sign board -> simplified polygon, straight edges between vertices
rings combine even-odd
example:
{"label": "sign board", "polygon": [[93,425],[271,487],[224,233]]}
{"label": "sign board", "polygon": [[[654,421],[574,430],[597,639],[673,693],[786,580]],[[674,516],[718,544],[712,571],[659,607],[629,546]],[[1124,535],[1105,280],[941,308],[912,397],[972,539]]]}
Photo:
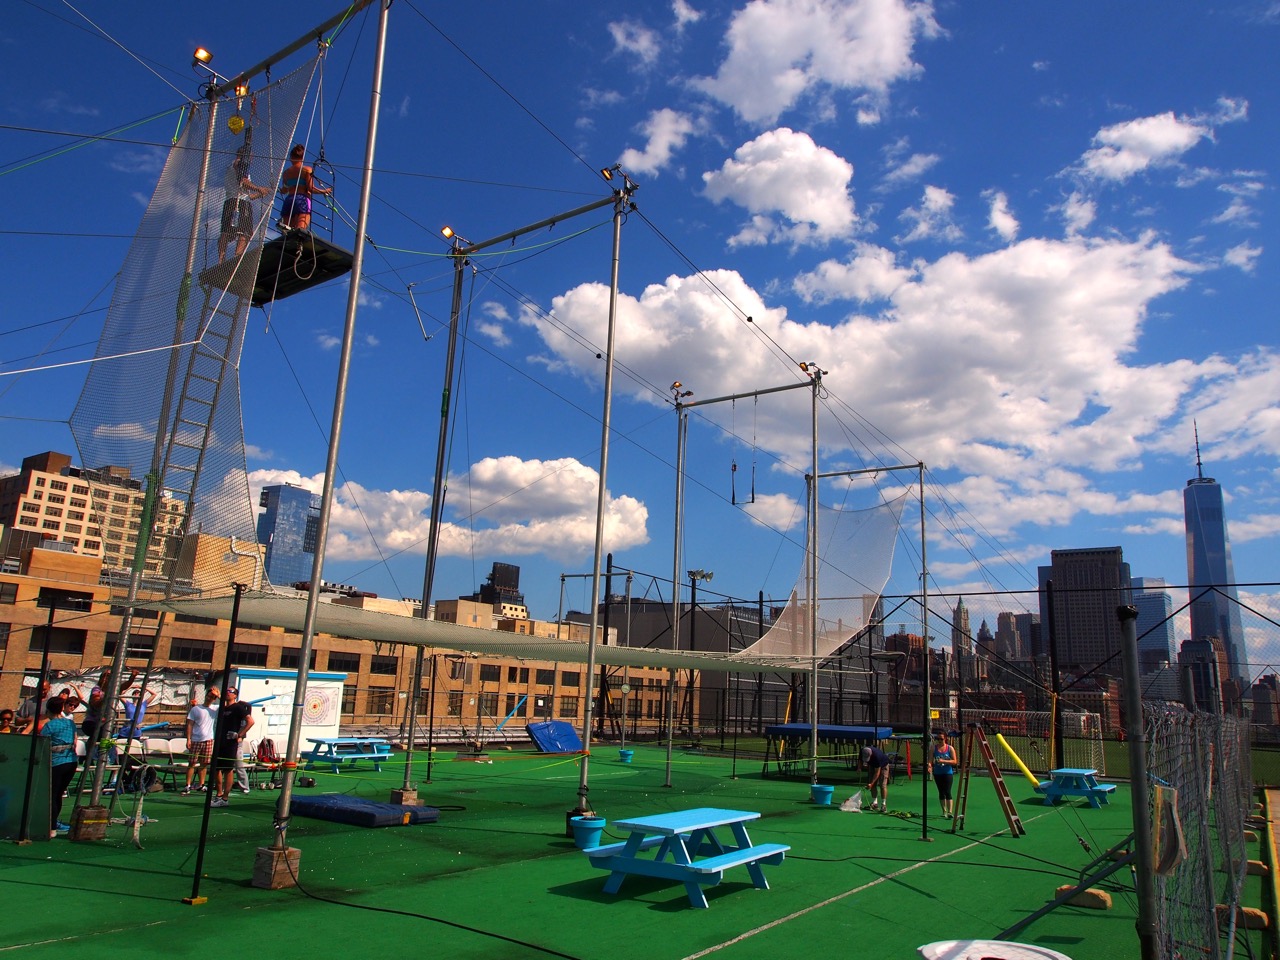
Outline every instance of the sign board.
{"label": "sign board", "polygon": [[[297,680],[297,671],[237,668],[239,700],[253,704],[255,725],[251,733],[253,739],[272,738],[281,752],[287,739],[292,718]],[[301,717],[300,743],[305,747],[307,738],[339,737],[344,682],[347,673],[309,672]]]}

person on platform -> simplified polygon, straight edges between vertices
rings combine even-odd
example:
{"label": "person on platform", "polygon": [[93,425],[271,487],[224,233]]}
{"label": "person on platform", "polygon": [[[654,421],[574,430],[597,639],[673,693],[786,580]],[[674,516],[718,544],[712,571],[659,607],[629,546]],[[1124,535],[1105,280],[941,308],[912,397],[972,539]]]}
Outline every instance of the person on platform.
{"label": "person on platform", "polygon": [[225,174],[224,186],[225,198],[222,210],[217,260],[219,264],[225,260],[228,247],[235,241],[235,255],[237,259],[245,253],[249,240],[256,231],[252,200],[264,198],[271,193],[270,187],[255,185],[250,178],[252,127],[246,129],[246,140],[239,148]]}
{"label": "person on platform", "polygon": [[328,195],[332,193],[332,188],[319,186],[314,177],[314,169],[304,164],[305,148],[302,144],[295,144],[289,153],[290,165],[284,170],[278,192],[284,196],[279,227],[286,232],[293,230],[307,231],[310,227],[313,195]]}
{"label": "person on platform", "polygon": [[188,762],[185,784],[180,795],[191,794],[193,777],[198,773],[198,789],[206,790],[206,777],[212,757],[216,721],[219,709],[220,690],[211,686],[206,691],[203,705],[193,705],[189,711],[186,722],[186,737],[188,745]]}
{"label": "person on platform", "polygon": [[219,712],[215,742],[213,767],[217,794],[212,801],[213,806],[227,806],[234,780],[244,771],[244,791],[248,792],[243,753],[243,742],[249,730],[254,724],[251,705],[238,700],[238,689],[228,686],[224,702]]}
{"label": "person on platform", "polygon": [[889,755],[877,747],[868,745],[861,750],[862,763],[869,773],[867,789],[872,799],[870,810],[880,810],[887,814],[887,789],[892,759]]}
{"label": "person on platform", "polygon": [[6,734],[17,733],[18,729],[14,723],[15,716],[13,711],[8,709],[4,709],[0,711],[0,734]]}
{"label": "person on platform", "polygon": [[952,819],[954,815],[952,791],[954,776],[958,763],[957,751],[948,741],[946,732],[939,732],[935,737],[932,755],[927,764],[928,768],[934,779],[941,805],[944,819]]}

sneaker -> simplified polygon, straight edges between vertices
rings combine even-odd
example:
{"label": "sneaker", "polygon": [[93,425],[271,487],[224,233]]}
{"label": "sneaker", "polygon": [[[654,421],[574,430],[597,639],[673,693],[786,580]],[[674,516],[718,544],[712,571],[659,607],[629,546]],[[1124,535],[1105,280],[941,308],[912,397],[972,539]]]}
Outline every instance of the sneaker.
{"label": "sneaker", "polygon": [[246,788],[240,788],[240,793],[246,795],[250,793],[251,792],[249,788],[245,787]]}
{"label": "sneaker", "polygon": [[225,807],[229,805],[228,801],[221,797],[215,796],[211,801],[211,807]]}
{"label": "sneaker", "polygon": [[60,821],[58,821],[56,825],[56,832],[66,832],[70,831],[71,827],[70,825]]}
{"label": "sneaker", "polygon": [[187,796],[191,794],[192,790],[191,786],[185,786],[180,792],[180,796]]}

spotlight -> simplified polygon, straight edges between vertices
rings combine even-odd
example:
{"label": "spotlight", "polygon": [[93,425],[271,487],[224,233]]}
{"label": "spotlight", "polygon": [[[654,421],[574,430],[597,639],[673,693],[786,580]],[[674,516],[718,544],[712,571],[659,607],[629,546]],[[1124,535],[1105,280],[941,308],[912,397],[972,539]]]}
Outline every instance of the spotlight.
{"label": "spotlight", "polygon": [[248,83],[241,83],[237,83],[235,89],[235,96],[239,98],[247,97],[249,90]]}
{"label": "spotlight", "polygon": [[205,65],[209,65],[213,59],[213,55],[205,48],[201,47],[197,47],[193,54],[193,65],[197,63]]}
{"label": "spotlight", "polygon": [[441,234],[447,239],[451,239],[455,236],[453,229],[449,226],[445,225],[441,230]]}
{"label": "spotlight", "polygon": [[601,168],[600,172],[605,181],[612,181],[614,172],[620,170],[620,164],[616,164],[611,167]]}

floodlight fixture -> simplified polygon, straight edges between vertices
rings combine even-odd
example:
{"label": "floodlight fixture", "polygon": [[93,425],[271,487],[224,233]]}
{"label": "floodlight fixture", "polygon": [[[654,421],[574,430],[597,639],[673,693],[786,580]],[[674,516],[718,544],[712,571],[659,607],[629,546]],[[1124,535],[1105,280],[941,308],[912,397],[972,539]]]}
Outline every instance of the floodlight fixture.
{"label": "floodlight fixture", "polygon": [[447,225],[441,228],[441,234],[447,239],[451,239],[455,236],[453,229]]}
{"label": "floodlight fixture", "polygon": [[201,47],[197,47],[193,54],[193,65],[199,64],[207,66],[211,63],[213,57],[212,53],[205,48]]}
{"label": "floodlight fixture", "polygon": [[605,181],[612,181],[615,172],[620,171],[621,167],[620,164],[616,164],[610,167],[601,168],[600,173]]}
{"label": "floodlight fixture", "polygon": [[238,82],[235,87],[235,96],[238,98],[243,98],[249,95],[249,87],[247,83],[243,82]]}

